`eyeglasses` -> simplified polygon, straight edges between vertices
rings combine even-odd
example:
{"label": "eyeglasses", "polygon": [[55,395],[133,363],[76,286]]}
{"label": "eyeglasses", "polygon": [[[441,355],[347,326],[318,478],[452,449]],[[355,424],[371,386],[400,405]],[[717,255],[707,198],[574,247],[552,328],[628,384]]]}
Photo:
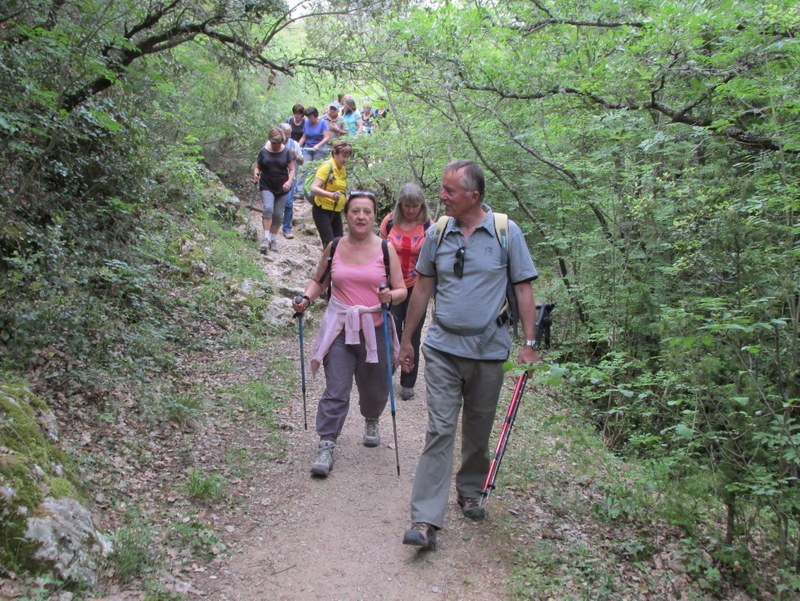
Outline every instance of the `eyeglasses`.
{"label": "eyeglasses", "polygon": [[453,267],[454,274],[459,278],[463,278],[465,247],[461,246],[455,253],[455,261]]}
{"label": "eyeglasses", "polygon": [[348,198],[351,199],[355,197],[366,197],[374,201],[375,199],[375,195],[372,191],[368,191],[355,190],[350,192]]}

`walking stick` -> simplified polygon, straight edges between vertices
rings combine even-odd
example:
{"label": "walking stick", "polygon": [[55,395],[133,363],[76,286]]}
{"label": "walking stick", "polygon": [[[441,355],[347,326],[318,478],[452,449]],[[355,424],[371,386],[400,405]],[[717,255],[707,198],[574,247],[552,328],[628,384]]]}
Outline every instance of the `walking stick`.
{"label": "walking stick", "polygon": [[[382,305],[383,311],[383,325],[386,348],[387,377],[388,381],[390,398],[390,404],[393,428],[394,436],[397,475],[400,476],[399,452],[397,433],[395,396],[393,385],[392,367],[393,361],[391,350],[391,345],[389,327],[389,319],[393,319],[389,310],[389,305]],[[386,288],[385,284],[381,289]]]}
{"label": "walking stick", "polygon": [[[307,415],[306,392],[306,381],[304,361],[304,347],[303,324],[303,313],[299,312],[294,315],[298,320],[299,341],[300,347],[301,380],[301,387],[303,399],[304,429],[307,430]],[[300,304],[303,300],[303,296],[297,296],[295,299],[295,304]]]}
{"label": "walking stick", "polygon": [[[495,483],[501,462],[503,458],[508,440],[515,421],[528,378],[527,369],[518,379],[506,415],[498,442],[480,498],[479,506],[482,507],[495,487]],[[535,344],[534,348],[538,351],[541,345],[542,337],[546,335],[549,341],[550,314],[556,303],[542,303],[536,322]]]}

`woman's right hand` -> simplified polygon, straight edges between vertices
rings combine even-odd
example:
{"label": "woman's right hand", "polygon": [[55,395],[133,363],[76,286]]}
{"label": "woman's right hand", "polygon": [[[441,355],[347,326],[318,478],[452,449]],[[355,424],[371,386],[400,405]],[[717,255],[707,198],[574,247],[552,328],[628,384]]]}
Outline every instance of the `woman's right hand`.
{"label": "woman's right hand", "polygon": [[306,295],[299,295],[294,298],[292,305],[296,313],[302,313],[309,307],[311,302],[309,297]]}

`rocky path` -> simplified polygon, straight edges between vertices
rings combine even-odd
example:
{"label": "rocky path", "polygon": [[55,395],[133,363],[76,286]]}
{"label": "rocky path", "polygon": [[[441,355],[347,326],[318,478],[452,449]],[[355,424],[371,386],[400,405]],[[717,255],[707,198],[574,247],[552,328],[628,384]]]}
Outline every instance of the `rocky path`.
{"label": "rocky path", "polygon": [[[230,510],[236,514],[226,515],[229,553],[191,574],[190,597],[224,600],[346,601],[419,601],[494,600],[506,598],[507,565],[496,540],[496,527],[504,512],[499,499],[491,498],[489,519],[477,524],[462,517],[453,496],[436,552],[424,552],[401,544],[402,534],[408,526],[408,503],[417,459],[423,445],[426,416],[423,380],[418,381],[415,400],[396,401],[400,475],[397,475],[390,411],[381,420],[381,446],[368,449],[361,444],[364,423],[356,409],[351,411],[336,450],[333,472],[327,479],[312,479],[308,471],[318,443],[313,424],[317,402],[325,376],[320,372],[307,386],[309,430],[304,430],[300,390],[283,418],[287,451],[282,462],[263,462],[262,477],[254,479],[247,502]],[[279,238],[280,251],[264,258],[264,266],[271,280],[285,289],[302,289],[303,279],[312,271],[313,258],[319,256],[319,241],[311,224],[310,205],[300,200],[296,203],[296,239]],[[285,356],[296,361],[297,345],[285,342]],[[305,273],[298,273],[297,264],[309,266]],[[261,216],[253,211],[253,220],[256,224]],[[306,353],[312,344],[308,336]]]}

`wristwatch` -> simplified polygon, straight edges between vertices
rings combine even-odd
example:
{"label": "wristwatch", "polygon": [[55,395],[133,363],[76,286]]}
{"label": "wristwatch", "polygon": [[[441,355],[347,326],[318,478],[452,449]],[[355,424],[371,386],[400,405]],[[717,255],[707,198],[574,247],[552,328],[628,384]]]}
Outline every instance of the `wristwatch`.
{"label": "wristwatch", "polygon": [[536,341],[534,340],[525,339],[524,346],[529,347],[535,348],[536,346]]}

